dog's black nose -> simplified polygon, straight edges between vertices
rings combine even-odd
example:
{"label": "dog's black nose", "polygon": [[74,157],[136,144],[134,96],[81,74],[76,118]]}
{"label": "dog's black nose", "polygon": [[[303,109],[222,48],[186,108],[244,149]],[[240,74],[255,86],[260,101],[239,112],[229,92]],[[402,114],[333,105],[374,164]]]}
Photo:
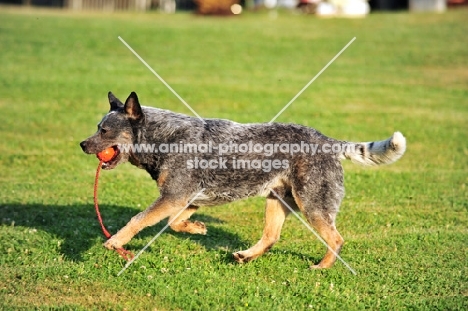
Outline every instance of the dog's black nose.
{"label": "dog's black nose", "polygon": [[80,144],[81,147],[84,152],[86,148],[86,141],[82,141]]}

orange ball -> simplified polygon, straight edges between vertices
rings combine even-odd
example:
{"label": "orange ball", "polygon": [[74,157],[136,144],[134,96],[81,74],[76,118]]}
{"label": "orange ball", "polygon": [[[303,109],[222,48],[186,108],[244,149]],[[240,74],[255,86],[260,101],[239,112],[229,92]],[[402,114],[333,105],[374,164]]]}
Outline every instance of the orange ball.
{"label": "orange ball", "polygon": [[96,155],[98,159],[104,162],[107,162],[111,160],[115,157],[116,153],[116,152],[113,147],[110,147],[100,152]]}

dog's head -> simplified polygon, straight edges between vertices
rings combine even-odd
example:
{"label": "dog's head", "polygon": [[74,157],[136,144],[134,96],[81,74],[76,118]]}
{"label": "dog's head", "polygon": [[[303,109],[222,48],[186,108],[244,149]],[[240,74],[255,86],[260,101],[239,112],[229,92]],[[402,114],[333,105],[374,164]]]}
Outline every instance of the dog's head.
{"label": "dog's head", "polygon": [[116,153],[114,157],[109,161],[103,163],[102,169],[113,169],[120,163],[128,161],[131,154],[127,153],[120,153],[119,146],[125,144],[131,144],[135,143],[139,132],[138,130],[145,117],[135,92],[131,93],[124,104],[109,91],[108,95],[110,106],[110,112],[99,122],[97,132],[93,135],[80,143],[82,150],[88,154],[96,154],[110,147],[112,147]]}

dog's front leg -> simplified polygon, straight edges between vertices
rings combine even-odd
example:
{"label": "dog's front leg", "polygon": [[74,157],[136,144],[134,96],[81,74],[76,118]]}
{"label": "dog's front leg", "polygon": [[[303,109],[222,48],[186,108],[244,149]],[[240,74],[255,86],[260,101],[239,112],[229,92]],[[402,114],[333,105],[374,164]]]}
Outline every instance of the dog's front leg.
{"label": "dog's front leg", "polygon": [[154,225],[161,221],[161,220],[177,213],[187,204],[187,200],[173,199],[161,196],[149,207],[144,211],[135,216],[120,230],[108,240],[104,244],[105,247],[109,249],[117,249],[128,243],[136,234],[146,227]]}

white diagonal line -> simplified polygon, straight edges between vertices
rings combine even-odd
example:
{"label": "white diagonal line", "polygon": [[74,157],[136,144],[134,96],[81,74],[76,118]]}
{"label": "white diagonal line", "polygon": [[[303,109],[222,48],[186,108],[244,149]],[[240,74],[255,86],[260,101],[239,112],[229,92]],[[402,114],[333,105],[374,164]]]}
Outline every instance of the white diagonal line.
{"label": "white diagonal line", "polygon": [[141,250],[137,253],[133,259],[128,262],[127,263],[124,267],[117,275],[118,276],[119,276],[135,261],[163,232],[171,225],[173,221],[177,219],[177,218],[187,207],[191,205],[196,198],[206,189],[204,188],[203,188],[188,202],[186,206],[173,217],[171,221],[168,221],[167,225],[160,230]]}
{"label": "white diagonal line", "polygon": [[272,123],[275,120],[293,103],[310,85],[339,57],[353,42],[356,38],[357,37],[354,37],[334,58],[328,62],[328,64],[311,80],[290,100],[290,102],[286,104],[284,108],[268,123]]}
{"label": "white diagonal line", "polygon": [[315,232],[315,230],[298,215],[273,189],[270,189],[275,196],[296,216],[319,240],[320,241],[347,267],[355,276],[357,274],[354,269],[351,268],[333,249],[321,238],[319,234]]}
{"label": "white diagonal line", "polygon": [[153,74],[171,91],[188,109],[205,124],[207,124],[206,123],[203,118],[202,118],[197,114],[195,110],[193,110],[191,106],[180,96],[178,94],[157,72],[150,67],[144,59],[140,57],[138,53],[137,53],[127,44],[125,40],[118,36],[118,39],[136,56]]}

